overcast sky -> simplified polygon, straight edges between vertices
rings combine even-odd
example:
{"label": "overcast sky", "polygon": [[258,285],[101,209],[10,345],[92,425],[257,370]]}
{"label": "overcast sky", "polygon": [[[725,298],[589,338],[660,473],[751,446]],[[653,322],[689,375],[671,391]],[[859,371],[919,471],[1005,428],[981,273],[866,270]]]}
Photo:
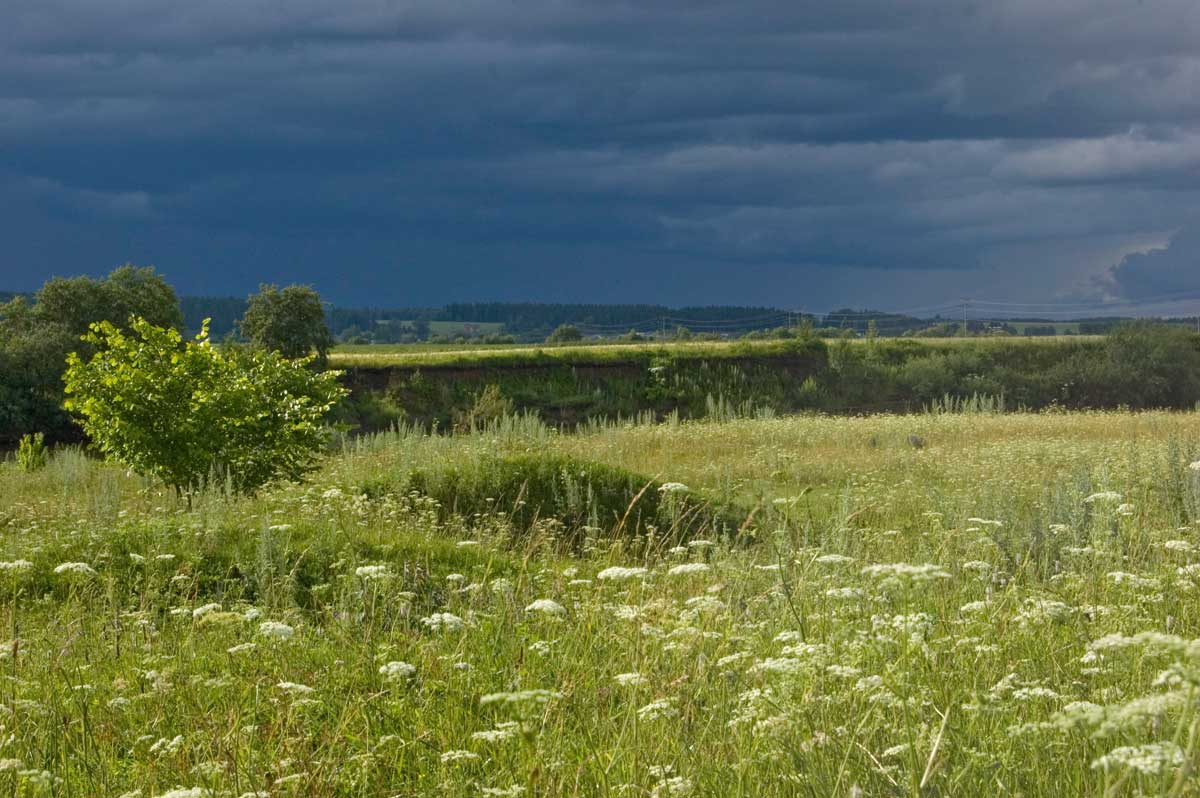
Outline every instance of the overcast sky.
{"label": "overcast sky", "polygon": [[103,273],[124,261],[155,265],[185,294],[245,295],[262,282],[309,282],[338,304],[421,305],[460,300],[646,301],[676,304],[760,304],[817,310],[845,304],[907,310],[970,297],[982,302],[1081,303],[1109,300],[1124,308],[1164,297],[1200,298],[1200,4],[1192,0],[726,0],[508,0],[206,0],[5,0],[0,16],[0,289],[31,290],[52,274]]}

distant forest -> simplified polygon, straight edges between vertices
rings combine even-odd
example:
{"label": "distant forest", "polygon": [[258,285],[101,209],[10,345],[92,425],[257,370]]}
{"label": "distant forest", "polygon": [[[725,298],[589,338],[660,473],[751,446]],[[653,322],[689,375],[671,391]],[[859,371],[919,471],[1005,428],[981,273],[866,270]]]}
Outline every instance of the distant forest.
{"label": "distant forest", "polygon": [[[963,329],[961,320],[946,317],[922,318],[867,309],[842,308],[818,316],[763,306],[688,306],[675,308],[653,304],[574,304],[482,302],[449,304],[439,308],[350,308],[327,306],[326,316],[332,333],[339,341],[391,343],[471,337],[539,342],[561,325],[575,325],[587,338],[686,333],[722,337],[759,336],[807,325],[824,336],[876,334],[887,337],[907,335],[956,335]],[[1046,319],[968,320],[967,331],[972,334],[1039,336],[1065,333],[1104,334],[1121,320],[1116,316],[1056,321]],[[205,318],[210,318],[210,333],[218,340],[236,335],[237,322],[246,311],[246,298],[197,296],[180,298],[186,330],[195,333]],[[0,291],[0,304],[21,294]],[[1167,320],[1191,325],[1194,319]]]}
{"label": "distant forest", "polygon": [[[961,328],[961,321],[944,317],[922,318],[866,309],[841,308],[819,316],[763,306],[687,306],[675,308],[652,304],[562,304],[485,302],[449,304],[440,308],[359,308],[327,307],[327,318],[332,334],[340,341],[391,343],[443,338],[502,336],[523,341],[540,341],[561,325],[574,325],[587,337],[615,337],[631,334],[648,336],[660,333],[675,335],[678,331],[727,337],[769,333],[807,325],[827,336],[849,332],[863,336],[871,332],[888,337],[917,334],[954,336]],[[1103,334],[1120,320],[1110,317],[1056,322],[1045,319],[1016,319],[1008,321],[967,321],[969,334],[1050,335],[1058,333]],[[246,307],[246,300],[230,297],[182,297],[181,302],[187,328],[195,331],[205,317],[212,318],[210,329],[215,339],[232,334]]]}

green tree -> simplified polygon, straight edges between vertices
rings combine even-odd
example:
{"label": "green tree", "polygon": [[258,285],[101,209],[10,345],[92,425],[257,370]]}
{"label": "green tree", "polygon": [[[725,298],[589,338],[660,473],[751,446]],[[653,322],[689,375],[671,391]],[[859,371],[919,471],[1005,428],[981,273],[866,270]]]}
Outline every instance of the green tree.
{"label": "green tree", "polygon": [[188,496],[215,480],[239,493],[251,493],[275,479],[298,479],[313,468],[327,435],[324,417],[347,392],[337,383],[337,372],[313,373],[305,359],[291,360],[273,351],[214,348],[208,340],[207,321],[194,341],[185,342],[178,331],[135,318],[128,334],[107,321],[93,325],[86,339],[97,351],[87,362],[74,352],[69,356],[66,374],[66,407],[80,419],[85,432],[105,455]]}
{"label": "green tree", "polygon": [[573,325],[567,324],[561,324],[547,337],[546,343],[568,343],[582,341],[584,336],[581,331]]}
{"label": "green tree", "polygon": [[34,312],[39,323],[60,325],[77,338],[88,332],[91,324],[106,321],[123,328],[132,316],[140,316],[156,326],[182,329],[183,315],[175,290],[151,267],[138,267],[126,264],[112,271],[101,281],[84,276],[69,278],[54,278],[46,282],[36,294]]}
{"label": "green tree", "polygon": [[239,325],[242,335],[256,346],[279,352],[285,357],[291,359],[305,358],[314,353],[317,365],[324,368],[333,339],[327,324],[323,307],[319,294],[310,286],[294,285],[279,289],[276,285],[262,284],[258,294],[250,296],[248,307]]}
{"label": "green tree", "polygon": [[77,351],[87,358],[92,352],[81,338],[93,322],[106,321],[123,327],[133,315],[141,316],[160,326],[179,328],[183,319],[175,292],[151,267],[141,268],[126,264],[100,280],[84,277],[49,279],[37,293],[33,304],[20,297],[0,306],[0,442],[12,443],[26,433],[42,431],[50,438],[59,440],[75,438],[79,433],[62,407],[62,378],[68,352]]}

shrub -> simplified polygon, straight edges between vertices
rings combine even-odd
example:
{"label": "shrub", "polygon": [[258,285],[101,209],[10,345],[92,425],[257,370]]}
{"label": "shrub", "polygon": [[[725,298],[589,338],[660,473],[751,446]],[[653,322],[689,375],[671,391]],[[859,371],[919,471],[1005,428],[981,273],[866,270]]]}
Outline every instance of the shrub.
{"label": "shrub", "polygon": [[673,490],[654,479],[618,467],[561,456],[537,456],[489,457],[468,466],[413,470],[405,477],[404,488],[436,499],[445,511],[467,518],[499,511],[506,513],[515,534],[526,535],[539,520],[554,519],[563,526],[566,543],[578,547],[589,529],[600,535],[645,536],[653,526],[657,542],[679,542],[698,534],[734,533],[742,517],[736,512],[714,507],[690,492]]}
{"label": "shrub", "polygon": [[39,432],[23,436],[19,442],[17,454],[17,461],[22,470],[29,472],[34,472],[44,468],[47,463],[47,451],[44,441],[44,433]]}
{"label": "shrub", "polygon": [[475,394],[470,408],[461,412],[456,412],[456,426],[463,431],[471,431],[484,428],[487,424],[512,413],[514,409],[513,401],[504,395],[499,386],[493,383],[488,385],[482,390]]}
{"label": "shrub", "polygon": [[313,468],[328,432],[322,420],[346,392],[336,383],[336,372],[316,373],[307,368],[308,360],[289,360],[275,352],[236,350],[225,352],[211,346],[206,323],[195,341],[184,343],[177,330],[158,327],[135,317],[129,335],[107,322],[94,325],[86,340],[98,350],[88,363],[72,352],[65,377],[68,409],[77,415],[94,445],[108,456],[142,474],[160,479],[181,494],[190,494],[216,479],[238,493],[250,493],[277,478],[298,479]]}
{"label": "shrub", "polygon": [[562,324],[553,331],[546,339],[546,343],[568,343],[582,341],[584,336],[578,328],[569,324]]}

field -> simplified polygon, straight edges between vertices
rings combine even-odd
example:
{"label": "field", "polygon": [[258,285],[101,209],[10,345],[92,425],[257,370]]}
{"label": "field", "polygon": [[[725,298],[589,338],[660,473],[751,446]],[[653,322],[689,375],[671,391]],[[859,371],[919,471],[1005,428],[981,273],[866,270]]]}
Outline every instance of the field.
{"label": "field", "polygon": [[[250,500],[204,494],[188,505],[155,485],[64,448],[35,474],[0,463],[0,619],[8,639],[0,652],[0,794],[82,796],[714,796],[1086,796],[1195,795],[1200,784],[1200,611],[1200,415],[1193,413],[1040,413],[791,418],[588,426],[564,436],[527,417],[501,419],[482,432],[435,437],[404,429],[347,443],[306,484],[281,486]],[[575,530],[553,515],[515,522],[534,491],[448,506],[417,489],[416,473],[477,479],[530,457],[597,464],[637,476],[662,498],[661,523],[632,528],[618,510]],[[703,505],[737,522],[679,535],[685,508]],[[561,506],[588,504],[596,494],[567,466]]]}
{"label": "field", "polygon": [[[785,340],[733,340],[729,341],[660,342],[650,341],[636,343],[598,342],[559,345],[543,344],[496,345],[472,344],[387,344],[339,345],[330,352],[330,362],[336,368],[401,366],[406,367],[468,367],[478,365],[561,363],[584,365],[617,362],[633,357],[654,355],[690,359],[755,356],[769,356],[787,351],[796,342]],[[1101,341],[1103,336],[1077,336],[1061,337],[1038,337],[882,339],[891,342],[911,342],[916,345],[944,346],[962,346],[966,348],[986,348],[1009,344],[1039,346],[1051,346],[1064,342]],[[868,341],[864,338],[853,338],[852,342],[864,346]]]}

